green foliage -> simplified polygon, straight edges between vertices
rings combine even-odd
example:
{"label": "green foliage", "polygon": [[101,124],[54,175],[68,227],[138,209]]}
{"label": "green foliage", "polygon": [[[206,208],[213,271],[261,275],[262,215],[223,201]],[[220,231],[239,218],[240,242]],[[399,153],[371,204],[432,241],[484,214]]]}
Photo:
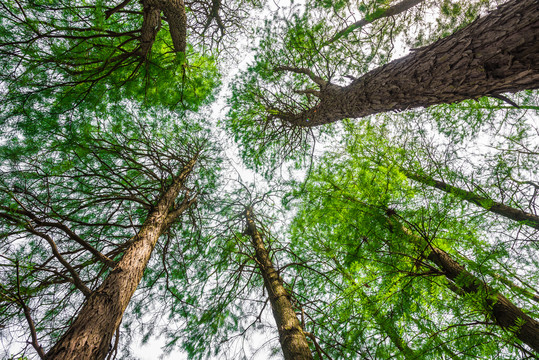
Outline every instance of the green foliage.
{"label": "green foliage", "polygon": [[199,53],[193,46],[189,46],[186,54],[174,52],[169,32],[165,30],[158,32],[150,50],[145,55],[137,34],[141,32],[142,20],[138,6],[134,2],[125,9],[105,19],[105,10],[100,1],[91,1],[82,5],[34,1],[21,3],[10,1],[2,3],[3,10],[0,32],[0,79],[6,88],[2,108],[2,121],[24,118],[34,121],[45,116],[54,117],[77,108],[105,114],[110,111],[109,104],[131,100],[150,106],[161,106],[182,111],[195,111],[202,105],[212,100],[213,91],[219,84],[219,76],[214,56]]}
{"label": "green foliage", "polygon": [[[520,359],[532,356],[516,335],[524,320],[504,329],[496,325],[491,309],[501,293],[531,316],[538,318],[537,291],[539,260],[536,229],[488,211],[497,202],[536,215],[539,141],[537,91],[526,91],[510,96],[520,107],[489,97],[421,110],[385,114],[316,129],[294,127],[288,119],[316,106],[328,84],[343,86],[396,57],[403,43],[416,47],[451,33],[497,5],[498,0],[442,1],[426,0],[403,14],[377,19],[398,1],[313,1],[279,8],[251,33],[253,59],[232,81],[226,117],[221,125],[211,111],[223,68],[237,66],[223,61],[223,54],[234,50],[220,45],[225,32],[240,43],[248,34],[242,21],[255,2],[189,2],[189,42],[186,53],[175,52],[165,18],[148,53],[141,53],[142,2],[131,1],[123,10],[107,15],[111,5],[101,1],[5,1],[0,5],[0,315],[1,333],[20,334],[27,347],[10,357],[24,359],[31,353],[28,320],[22,310],[26,305],[32,314],[40,344],[47,349],[59,340],[85,300],[75,275],[93,292],[111,271],[60,225],[65,225],[93,248],[117,262],[157,200],[186,162],[198,155],[197,164],[174,207],[196,194],[198,200],[158,241],[138,289],[122,319],[120,343],[123,358],[129,358],[130,337],[149,343],[156,337],[166,338],[165,353],[183,350],[191,359],[260,357],[257,335],[270,339],[270,355],[281,355],[270,309],[242,214],[248,204],[255,206],[257,224],[306,332],[313,334],[321,348],[334,359]],[[244,164],[266,179],[251,186],[236,181],[243,176],[226,157],[220,139],[223,128],[237,143]],[[452,278],[431,258],[434,250],[444,251],[467,270]],[[54,257],[47,236],[52,238],[73,271]],[[374,22],[360,29],[347,27],[360,19]],[[452,191],[437,190],[435,179],[453,186]]]}

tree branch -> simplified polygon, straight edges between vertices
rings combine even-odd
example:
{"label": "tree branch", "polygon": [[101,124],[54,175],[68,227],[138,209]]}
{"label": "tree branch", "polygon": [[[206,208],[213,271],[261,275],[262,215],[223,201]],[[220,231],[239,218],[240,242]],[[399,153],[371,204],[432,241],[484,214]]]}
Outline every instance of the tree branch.
{"label": "tree branch", "polygon": [[310,69],[304,68],[300,68],[288,66],[278,66],[274,68],[274,71],[282,72],[283,71],[287,71],[300,74],[304,74],[306,75],[314,82],[322,88],[328,86],[329,82],[318,76],[313,73]]}
{"label": "tree branch", "polygon": [[409,9],[422,2],[424,0],[404,0],[399,3],[391,7],[386,9],[388,10],[378,9],[373,14],[362,19],[354,23],[339,31],[330,39],[323,44],[324,47],[333,43],[342,37],[347,35],[351,32],[355,30],[373,22],[376,20],[396,15],[401,13]]}

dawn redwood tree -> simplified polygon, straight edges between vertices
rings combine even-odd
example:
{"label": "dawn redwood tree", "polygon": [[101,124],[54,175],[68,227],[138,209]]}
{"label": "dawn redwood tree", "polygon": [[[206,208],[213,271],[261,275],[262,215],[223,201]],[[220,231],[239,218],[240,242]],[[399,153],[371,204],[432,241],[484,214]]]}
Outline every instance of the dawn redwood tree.
{"label": "dawn redwood tree", "polygon": [[272,263],[270,255],[264,244],[262,235],[257,229],[252,207],[247,207],[244,213],[246,225],[245,233],[251,238],[252,245],[255,251],[255,259],[264,282],[264,286],[267,291],[273,314],[279,334],[279,338],[284,356],[285,360],[293,360],[314,359],[309,347],[306,336],[297,317],[290,300],[290,295],[284,287],[282,279]]}
{"label": "dawn redwood tree", "polygon": [[124,312],[141,279],[154,247],[159,238],[180,215],[196,201],[196,197],[191,198],[187,197],[176,207],[176,200],[181,191],[185,187],[186,181],[196,163],[197,153],[193,158],[188,160],[182,169],[172,178],[169,186],[157,201],[139,230],[132,239],[117,264],[97,289],[87,295],[87,299],[76,318],[67,331],[46,355],[45,359],[104,359],[110,350],[110,346],[113,336],[120,324]]}
{"label": "dawn redwood tree", "polygon": [[19,116],[38,117],[39,112],[32,111],[34,106],[44,111],[63,113],[70,109],[85,105],[92,109],[99,108],[105,99],[116,102],[129,98],[151,105],[162,105],[181,110],[194,110],[211,99],[211,92],[219,82],[216,60],[217,49],[223,46],[230,48],[238,33],[246,23],[249,11],[258,6],[257,0],[244,2],[212,0],[147,0],[143,1],[121,0],[105,4],[100,1],[89,1],[82,4],[59,1],[8,1],[0,3],[0,80],[4,83],[2,119]]}
{"label": "dawn redwood tree", "polygon": [[[539,28],[539,4],[533,0],[511,0],[459,30],[429,45],[411,50],[411,54],[378,67],[357,77],[345,73],[340,75],[352,79],[350,85],[342,85],[344,80],[333,82],[329,77],[338,75],[338,69],[333,69],[331,61],[342,62],[339,58],[332,59],[328,54],[316,61],[326,61],[327,65],[314,63],[308,56],[301,54],[302,47],[282,57],[261,54],[259,60],[251,68],[249,74],[244,80],[245,84],[237,87],[236,96],[232,101],[231,124],[233,130],[249,123],[241,117],[247,117],[260,129],[283,127],[287,129],[298,127],[313,127],[348,118],[359,118],[374,114],[392,111],[398,112],[411,109],[490,96],[509,100],[501,94],[539,88]],[[304,57],[306,65],[320,69],[330,68],[326,77],[308,66],[297,65]],[[305,47],[308,54],[322,51],[308,40]],[[295,74],[294,80],[284,83],[279,74]],[[305,22],[299,22],[289,30],[298,32],[297,28]],[[307,39],[317,34],[298,34]]]}
{"label": "dawn redwood tree", "polygon": [[[214,170],[203,169],[211,158],[211,150],[200,127],[160,119],[160,123],[146,119],[130,119],[125,112],[121,120],[100,122],[82,129],[59,129],[47,145],[35,151],[14,139],[2,147],[2,173],[0,220],[3,253],[1,294],[3,323],[15,331],[20,330],[20,308],[24,313],[27,333],[32,335],[30,343],[43,359],[104,359],[110,351],[117,351],[120,323],[131,298],[140,282],[159,238],[178,224],[200,199],[201,186],[205,183],[204,193],[209,194]],[[115,347],[110,348],[116,333]],[[11,267],[16,273],[8,272]]]}
{"label": "dawn redwood tree", "polygon": [[539,321],[532,318],[504,296],[490,287],[487,283],[471,273],[463,266],[453,259],[451,255],[431,244],[432,239],[423,239],[419,236],[415,235],[412,231],[401,225],[394,219],[399,217],[391,209],[385,209],[388,216],[388,228],[392,231],[398,232],[406,235],[405,238],[417,244],[419,249],[423,249],[419,259],[423,258],[427,259],[436,265],[447,279],[457,284],[465,293],[478,294],[485,298],[485,310],[495,321],[497,325],[515,334],[517,338],[536,352],[539,353]]}
{"label": "dawn redwood tree", "polygon": [[[309,252],[318,254],[323,272],[324,256],[330,259],[353,286],[333,302],[337,311],[341,311],[359,323],[354,326],[348,325],[367,346],[373,337],[390,336],[394,351],[388,344],[370,345],[376,349],[390,355],[395,351],[403,352],[406,344],[408,356],[415,353],[426,359],[457,354],[464,358],[468,356],[491,357],[500,351],[522,352],[522,356],[532,356],[537,350],[539,330],[537,300],[535,261],[537,250],[533,243],[519,244],[511,230],[514,224],[505,222],[489,225],[489,220],[463,211],[470,205],[463,199],[447,201],[451,194],[442,194],[434,189],[430,192],[418,191],[400,171],[398,163],[375,161],[364,155],[371,151],[381,158],[393,159],[387,147],[364,140],[367,136],[362,133],[346,151],[326,154],[322,159],[321,165],[311,173],[306,183],[299,186],[295,195],[300,198],[298,213],[292,225],[293,250],[307,259],[314,257]],[[401,341],[393,341],[387,326],[358,331],[368,308],[378,307],[403,329]],[[358,297],[365,305],[360,311],[346,305],[347,294]],[[320,275],[304,276],[305,290],[318,288],[312,281],[324,283]],[[499,242],[494,241],[496,227],[507,226]],[[496,337],[502,337],[510,346],[500,350]],[[464,336],[467,344],[476,344],[473,350],[461,343]],[[477,311],[486,315],[486,321],[477,318]],[[510,253],[501,244],[517,250]],[[321,333],[322,340],[329,335]]]}

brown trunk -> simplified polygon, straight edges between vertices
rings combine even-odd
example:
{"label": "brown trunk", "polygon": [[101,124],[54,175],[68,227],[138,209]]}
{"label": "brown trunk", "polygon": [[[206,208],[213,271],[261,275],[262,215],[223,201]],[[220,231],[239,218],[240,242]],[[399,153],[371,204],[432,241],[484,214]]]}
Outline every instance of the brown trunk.
{"label": "brown trunk", "polygon": [[138,55],[145,59],[148,55],[155,41],[156,36],[161,26],[160,10],[158,8],[149,6],[145,6],[143,12],[143,22],[141,32],[140,45],[140,49]]}
{"label": "brown trunk", "polygon": [[524,224],[539,229],[539,216],[517,209],[478,195],[472,192],[464,190],[434,179],[428,176],[420,175],[405,171],[404,174],[411,179],[454,195],[462,199],[473,203],[489,211],[513,220],[522,222]]}
{"label": "brown trunk", "polygon": [[184,2],[183,0],[168,0],[163,8],[164,14],[169,25],[169,32],[170,32],[175,52],[186,52],[187,24],[187,19]]}
{"label": "brown trunk", "polygon": [[[197,158],[193,158],[173,180],[171,185],[159,200],[155,208],[151,211],[132,244],[128,247],[118,264],[105,279],[100,287],[91,294],[68,330],[47,354],[45,359],[68,360],[97,360],[104,359],[109,350],[113,335],[120,324],[124,312],[142,277],[144,271],[158,238],[171,223],[170,215],[173,211],[176,216],[181,213],[180,209],[170,211],[186,179],[193,168]],[[181,206],[185,209],[192,201],[185,201]]]}
{"label": "brown trunk", "polygon": [[285,360],[312,360],[313,357],[307,341],[306,336],[294,311],[287,292],[279,275],[273,266],[268,252],[263,242],[262,238],[255,225],[253,213],[251,208],[246,208],[245,215],[247,226],[246,232],[251,238],[253,247],[255,248],[255,257],[264,280],[264,284],[268,294],[272,309],[279,333],[279,337]]}
{"label": "brown trunk", "polygon": [[282,113],[275,116],[292,125],[309,127],[333,122],[346,118],[358,118],[382,112],[399,111],[445,103],[450,103],[508,92],[515,92],[539,87],[539,0],[511,0],[488,15],[475,21],[459,31],[428,46],[414,51],[408,56],[395,60],[364,75],[345,87],[327,84],[321,86],[318,106],[297,114]]}
{"label": "brown trunk", "polygon": [[[534,350],[539,353],[539,322],[527,315],[522,310],[501,294],[492,289],[488,284],[468,271],[456,261],[446,252],[427,243],[420,237],[414,234],[410,230],[399,224],[398,226],[406,236],[419,246],[426,249],[428,253],[425,257],[433,262],[444,274],[451,282],[456,281],[462,291],[470,294],[481,293],[484,298],[486,307],[482,308],[492,317],[496,324],[509,331],[513,332],[517,338]],[[399,222],[394,221],[391,214],[388,219],[389,226],[392,228]]]}
{"label": "brown trunk", "polygon": [[187,24],[187,18],[184,1],[182,0],[145,0],[143,3],[145,9],[157,9],[158,13],[163,12],[169,25],[169,30],[174,48],[175,52],[186,52]]}
{"label": "brown trunk", "polygon": [[430,253],[427,258],[436,264],[444,273],[447,278],[453,281],[457,279],[459,284],[465,284],[460,286],[466,293],[474,293],[483,292],[485,296],[486,308],[496,323],[502,327],[511,331],[523,342],[539,353],[539,322],[529,316],[505,297],[492,289],[482,280],[470,273],[447,253],[440,249],[432,247]]}

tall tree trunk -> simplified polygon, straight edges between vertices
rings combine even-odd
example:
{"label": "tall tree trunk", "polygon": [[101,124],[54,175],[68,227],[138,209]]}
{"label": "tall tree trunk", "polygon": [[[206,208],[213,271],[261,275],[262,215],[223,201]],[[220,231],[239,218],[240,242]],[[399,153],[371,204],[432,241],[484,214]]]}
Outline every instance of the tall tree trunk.
{"label": "tall tree trunk", "polygon": [[284,355],[285,360],[312,360],[313,357],[304,332],[290,302],[288,293],[284,287],[283,282],[278,273],[273,266],[270,256],[256,227],[252,208],[245,209],[245,217],[247,226],[246,232],[251,238],[252,244],[255,250],[255,257],[264,280],[264,285],[267,290],[273,313],[277,326],[279,334],[279,338]]}
{"label": "tall tree trunk", "polygon": [[45,359],[52,360],[99,360],[104,359],[109,350],[113,335],[119,326],[125,310],[141,279],[152,252],[159,237],[170,225],[193,201],[185,199],[180,208],[170,211],[185,181],[196,163],[196,157],[188,162],[181,171],[173,180],[166,192],[162,195],[154,209],[150,211],[148,217],[117,265],[105,279],[100,287],[91,293],[75,320],[67,331],[47,354]]}
{"label": "tall tree trunk", "polygon": [[[144,0],[143,4],[145,12],[156,10],[159,15],[162,10],[169,25],[169,30],[175,52],[186,52],[187,26],[187,18],[184,0]],[[161,21],[159,16],[159,22]]]}
{"label": "tall tree trunk", "polygon": [[467,99],[476,99],[483,96],[498,96],[502,93],[539,88],[539,0],[511,0],[486,16],[475,21],[463,29],[424,48],[416,49],[408,56],[395,60],[364,75],[345,87],[330,84],[318,78],[307,69],[295,69],[284,66],[276,69],[308,74],[320,87],[318,106],[299,113],[281,113],[272,115],[291,125],[309,127],[330,123],[346,118],[358,118],[382,112],[399,111],[420,107],[426,107],[437,104],[458,102]]}
{"label": "tall tree trunk", "polygon": [[[484,310],[490,315],[497,325],[514,333],[516,337],[539,354],[539,322],[526,314],[522,310],[501,294],[492,289],[488,284],[476,276],[469,272],[446,252],[434,246],[404,227],[399,225],[400,228],[405,235],[420,247],[425,249],[424,257],[433,262],[443,273],[448,280],[455,282],[465,293],[472,294],[480,294],[484,297],[485,305]],[[392,227],[397,223],[390,215],[388,222]]]}
{"label": "tall tree trunk", "polygon": [[416,174],[405,170],[403,172],[408,178],[429,186],[432,186],[438,189],[456,196],[464,200],[468,201],[489,211],[513,220],[522,222],[524,224],[539,229],[539,216],[529,213],[523,211],[492,200],[486,197],[480,196],[473,192],[464,190],[435,179],[429,176]]}

